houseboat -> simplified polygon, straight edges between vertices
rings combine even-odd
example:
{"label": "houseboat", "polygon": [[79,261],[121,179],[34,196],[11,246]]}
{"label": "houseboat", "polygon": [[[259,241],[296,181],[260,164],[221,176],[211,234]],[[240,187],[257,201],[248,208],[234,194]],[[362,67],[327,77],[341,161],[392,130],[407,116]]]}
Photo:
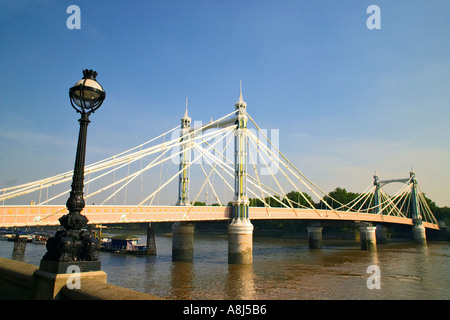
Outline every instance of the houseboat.
{"label": "houseboat", "polygon": [[102,238],[101,246],[100,250],[108,252],[121,253],[125,254],[146,255],[146,245],[139,245],[138,242],[140,238],[136,236],[128,234],[120,234],[107,239]]}

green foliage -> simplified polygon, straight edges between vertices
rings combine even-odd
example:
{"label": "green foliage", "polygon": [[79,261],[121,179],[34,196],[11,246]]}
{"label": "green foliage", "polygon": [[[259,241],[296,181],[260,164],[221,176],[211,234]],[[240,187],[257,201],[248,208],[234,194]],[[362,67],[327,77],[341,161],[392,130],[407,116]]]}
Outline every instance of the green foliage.
{"label": "green foliage", "polygon": [[[264,200],[267,205],[271,207],[282,207],[280,199],[278,196],[274,196],[274,198],[270,197],[266,197]],[[264,207],[266,205],[262,201],[256,198],[250,198],[249,200],[250,202],[250,206],[260,207]]]}
{"label": "green foliage", "polygon": [[[288,193],[287,192],[286,196],[291,202],[292,206],[295,208],[308,207],[312,207],[310,206],[315,204],[312,199],[308,194],[304,192],[302,193],[296,191],[292,191]],[[283,202],[284,203],[289,206],[288,200],[284,199]]]}
{"label": "green foliage", "polygon": [[450,208],[446,206],[444,207],[438,207],[435,202],[430,199],[423,193],[423,195],[430,209],[438,221],[444,221],[447,226],[450,225]]}
{"label": "green foliage", "polygon": [[428,205],[432,212],[436,215],[437,212],[439,208],[434,201],[433,201],[427,197],[426,196],[424,192],[423,195]]}
{"label": "green foliage", "polygon": [[[268,206],[273,207],[284,207],[282,203],[290,207],[289,200],[293,206],[292,207],[296,208],[307,207],[311,207],[310,204],[314,205],[312,198],[308,194],[304,192],[301,194],[296,191],[292,191],[287,193],[285,198],[282,201],[278,196],[270,197],[266,197],[264,200]],[[263,202],[257,198],[249,198],[250,206],[257,207],[265,207],[264,202]]]}
{"label": "green foliage", "polygon": [[446,226],[450,226],[450,208],[446,206],[444,207],[436,207],[433,213],[438,221],[440,220],[444,221]]}
{"label": "green foliage", "polygon": [[[342,203],[343,204],[347,204],[356,199],[361,194],[346,191],[346,189],[338,187],[335,190],[329,193],[329,196],[324,197],[324,199],[331,207],[336,208],[340,207]],[[332,200],[335,199],[336,201]]]}

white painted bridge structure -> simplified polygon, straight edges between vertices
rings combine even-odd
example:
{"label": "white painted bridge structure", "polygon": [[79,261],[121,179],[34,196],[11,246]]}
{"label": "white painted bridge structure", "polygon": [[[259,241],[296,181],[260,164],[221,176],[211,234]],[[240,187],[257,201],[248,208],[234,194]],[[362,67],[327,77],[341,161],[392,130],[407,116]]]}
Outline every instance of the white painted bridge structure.
{"label": "white painted bridge structure", "polygon": [[[377,175],[367,189],[349,203],[340,203],[316,185],[291,163],[278,148],[278,131],[261,129],[247,112],[241,92],[233,112],[217,120],[192,127],[187,108],[179,126],[138,146],[98,162],[85,166],[84,198],[88,204],[82,212],[92,224],[150,222],[183,222],[224,220],[249,222],[258,219],[336,220],[402,224],[424,228],[439,229],[438,223],[421,192],[414,171],[405,179],[380,181]],[[64,204],[69,194],[73,170],[55,176],[15,186],[0,189],[0,227],[43,226],[59,225],[58,219],[68,212]],[[393,195],[389,195],[383,190],[384,184],[401,181],[401,188]],[[207,201],[215,205],[201,206],[193,204],[202,201],[205,195]],[[251,206],[250,196],[254,201],[259,206]],[[297,197],[288,196],[292,190]]]}

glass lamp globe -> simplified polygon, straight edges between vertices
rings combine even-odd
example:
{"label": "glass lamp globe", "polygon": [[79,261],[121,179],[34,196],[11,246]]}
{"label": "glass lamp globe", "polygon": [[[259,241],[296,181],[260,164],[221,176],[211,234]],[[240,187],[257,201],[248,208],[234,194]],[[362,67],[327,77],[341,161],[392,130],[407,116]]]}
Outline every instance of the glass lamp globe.
{"label": "glass lamp globe", "polygon": [[69,90],[69,94],[71,101],[73,107],[80,113],[93,112],[99,108],[105,98],[105,92],[100,84],[96,80],[97,72],[87,69],[83,71],[83,78],[79,81]]}

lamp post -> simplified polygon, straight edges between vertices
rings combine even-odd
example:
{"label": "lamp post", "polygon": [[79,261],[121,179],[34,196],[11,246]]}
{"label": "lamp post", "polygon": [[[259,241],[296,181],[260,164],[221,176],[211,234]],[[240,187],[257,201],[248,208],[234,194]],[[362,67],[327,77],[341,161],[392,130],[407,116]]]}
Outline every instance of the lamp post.
{"label": "lamp post", "polygon": [[47,251],[41,260],[40,269],[55,273],[66,273],[68,266],[78,265],[81,271],[96,271],[100,270],[100,263],[96,254],[97,246],[97,240],[92,237],[91,233],[87,228],[88,219],[81,212],[85,206],[85,202],[83,196],[87,127],[90,122],[89,116],[99,108],[105,99],[105,92],[102,87],[96,80],[97,72],[87,69],[83,71],[83,78],[79,81],[69,90],[69,94],[72,107],[81,114],[79,135],[74,170],[71,188],[70,196],[66,204],[69,213],[59,218],[60,224],[65,228],[56,233],[54,237],[49,238],[47,242]]}

